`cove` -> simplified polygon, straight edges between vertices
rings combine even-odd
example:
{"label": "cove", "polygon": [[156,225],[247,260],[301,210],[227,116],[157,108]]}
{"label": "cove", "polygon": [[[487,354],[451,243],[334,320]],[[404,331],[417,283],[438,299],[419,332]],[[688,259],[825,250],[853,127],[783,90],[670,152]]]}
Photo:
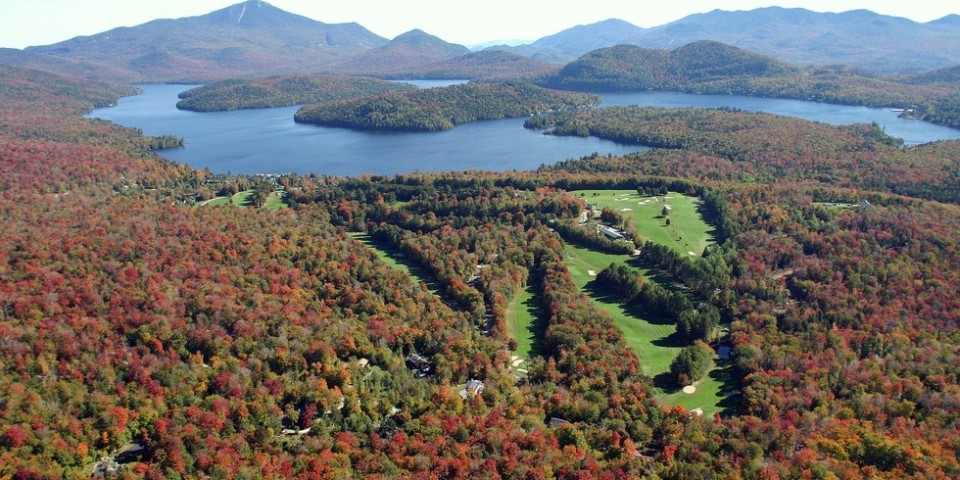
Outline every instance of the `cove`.
{"label": "cove", "polygon": [[[542,165],[593,154],[622,155],[647,148],[594,138],[548,136],[522,127],[524,118],[468,123],[444,132],[421,133],[399,132],[371,132],[297,124],[292,119],[298,107],[205,113],[176,110],[177,94],[193,86],[177,85],[142,85],[143,94],[121,99],[116,107],[95,110],[90,116],[141,129],[147,135],[171,134],[184,138],[185,147],[160,152],[165,158],[217,173],[251,174],[262,173],[288,173],[351,176],[366,174],[390,175],[415,172],[482,170],[495,171],[532,170]],[[906,146],[948,139],[960,139],[960,131],[915,120],[902,119],[888,109],[846,106],[791,100],[719,95],[699,95],[665,92],[640,92],[636,93],[604,93],[602,106],[637,105],[646,106],[716,108],[726,107],[798,117],[830,124],[877,123],[889,134],[904,139]],[[413,82],[425,87],[449,84],[442,82]]]}

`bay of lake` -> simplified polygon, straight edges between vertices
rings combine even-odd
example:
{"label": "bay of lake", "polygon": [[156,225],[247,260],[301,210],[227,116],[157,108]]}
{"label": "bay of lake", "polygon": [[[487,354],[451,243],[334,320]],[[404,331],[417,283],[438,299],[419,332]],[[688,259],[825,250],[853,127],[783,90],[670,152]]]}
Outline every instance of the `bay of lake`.
{"label": "bay of lake", "polygon": [[[258,173],[311,173],[344,176],[367,174],[390,175],[415,172],[482,170],[493,171],[532,170],[542,165],[595,153],[620,155],[647,149],[641,146],[620,144],[603,139],[551,136],[523,128],[523,118],[467,123],[445,132],[416,133],[404,132],[372,132],[298,124],[292,118],[299,107],[200,113],[176,110],[177,94],[193,86],[181,85],[142,85],[143,94],[121,99],[116,107],[97,109],[90,116],[141,129],[147,135],[169,134],[184,138],[185,147],[160,151],[163,157],[201,169],[208,168],[215,173],[253,174]],[[946,139],[960,139],[960,131],[919,121],[902,119],[890,110],[835,105],[801,101],[732,96],[698,95],[662,92],[604,94],[603,106],[626,105],[711,108],[726,107],[798,117],[837,125],[876,122],[889,134],[903,139],[908,146]],[[423,88],[446,85],[459,82],[418,81],[413,83]]]}

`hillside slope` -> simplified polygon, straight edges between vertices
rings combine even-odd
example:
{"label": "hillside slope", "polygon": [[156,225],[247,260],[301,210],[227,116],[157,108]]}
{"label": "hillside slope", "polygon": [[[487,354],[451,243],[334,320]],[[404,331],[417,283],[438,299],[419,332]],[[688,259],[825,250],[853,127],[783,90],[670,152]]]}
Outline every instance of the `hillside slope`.
{"label": "hillside slope", "polygon": [[[250,0],[197,17],[155,20],[139,26],[119,28],[91,36],[79,37],[52,45],[27,48],[25,52],[67,61],[84,62],[122,70],[137,81],[197,81],[285,71],[314,69],[323,64],[379,46],[387,41],[357,24],[327,24],[281,10],[264,1]],[[65,68],[64,73],[77,73]]]}

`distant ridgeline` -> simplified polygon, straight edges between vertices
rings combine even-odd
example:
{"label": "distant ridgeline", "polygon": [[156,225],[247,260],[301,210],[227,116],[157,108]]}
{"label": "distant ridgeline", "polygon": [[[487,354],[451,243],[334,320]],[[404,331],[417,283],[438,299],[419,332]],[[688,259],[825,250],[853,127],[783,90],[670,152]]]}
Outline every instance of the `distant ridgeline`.
{"label": "distant ridgeline", "polygon": [[407,93],[394,93],[368,98],[341,101],[303,107],[295,116],[296,122],[338,127],[377,130],[430,131],[450,130],[454,125],[474,121],[521,117],[549,111],[564,111],[599,104],[601,100],[598,95],[554,91],[528,84],[471,83],[441,88],[425,89]]}
{"label": "distant ridgeline", "polygon": [[258,78],[225,80],[182,92],[179,96],[182,100],[177,103],[178,109],[205,112],[260,108],[274,108],[302,104],[321,103],[336,100],[369,96],[392,92],[417,90],[413,85],[370,78],[323,75],[289,75]]}
{"label": "distant ridgeline", "polygon": [[799,68],[746,50],[712,41],[698,41],[670,51],[622,45],[594,50],[537,83],[547,87],[580,91],[674,91],[701,94],[740,95],[878,107],[903,108],[905,117],[912,115],[931,122],[954,127],[960,124],[960,90],[956,81],[958,66],[911,77],[880,76],[861,70],[839,66]]}

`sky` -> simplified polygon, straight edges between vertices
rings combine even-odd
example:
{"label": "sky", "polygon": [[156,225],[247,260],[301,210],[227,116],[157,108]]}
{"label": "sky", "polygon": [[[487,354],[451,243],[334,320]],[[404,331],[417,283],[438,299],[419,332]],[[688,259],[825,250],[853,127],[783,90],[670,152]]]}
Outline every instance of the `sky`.
{"label": "sky", "polygon": [[[838,12],[859,9],[925,22],[960,12],[960,3],[955,0],[776,0],[726,0],[722,1],[674,0],[647,2],[624,0],[591,0],[576,3],[572,8],[557,0],[482,0],[470,2],[445,0],[269,0],[274,6],[326,23],[357,22],[380,36],[391,38],[416,27],[447,41],[468,46],[496,40],[535,40],[576,25],[588,24],[616,17],[642,27],[662,25],[689,15],[714,10],[746,10],[770,6],[798,7],[820,12]],[[135,26],[157,18],[176,18],[200,15],[229,6],[242,0],[0,0],[0,47],[14,48],[55,43],[81,35],[90,35],[121,26]]]}

